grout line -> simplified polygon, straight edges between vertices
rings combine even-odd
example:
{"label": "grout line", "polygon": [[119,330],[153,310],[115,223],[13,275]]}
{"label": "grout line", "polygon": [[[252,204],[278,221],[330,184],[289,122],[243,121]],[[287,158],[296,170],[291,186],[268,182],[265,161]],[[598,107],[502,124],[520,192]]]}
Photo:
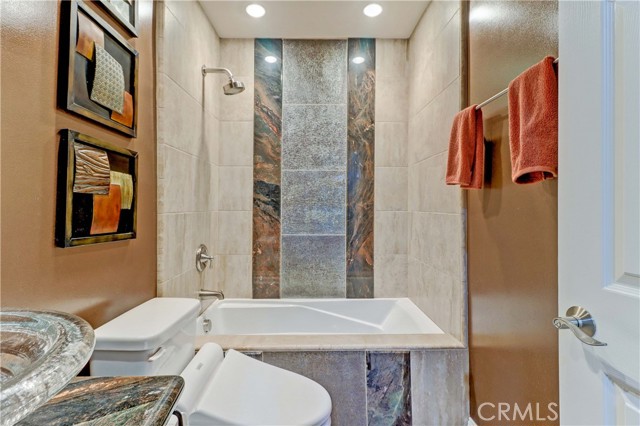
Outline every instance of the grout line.
{"label": "grout line", "polygon": [[409,168],[415,166],[419,165],[424,162],[431,159],[439,155],[445,154],[448,152],[448,148],[444,150],[439,152],[431,155],[419,161],[408,166]]}
{"label": "grout line", "polygon": [[440,96],[441,95],[458,80],[461,78],[459,73],[458,76],[433,97],[430,101],[421,108],[414,114],[412,114],[410,110],[409,113],[409,118],[408,122],[411,122],[413,118],[419,115],[422,111],[428,107],[437,100]]}
{"label": "grout line", "polygon": [[281,233],[282,238],[283,237],[287,236],[300,237],[346,237],[346,234],[289,234]]}

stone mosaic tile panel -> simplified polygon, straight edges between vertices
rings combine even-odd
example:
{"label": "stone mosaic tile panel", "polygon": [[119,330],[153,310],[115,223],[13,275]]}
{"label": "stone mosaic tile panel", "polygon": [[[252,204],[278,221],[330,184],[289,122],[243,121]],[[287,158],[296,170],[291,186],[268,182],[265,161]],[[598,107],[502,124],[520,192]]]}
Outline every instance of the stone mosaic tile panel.
{"label": "stone mosaic tile panel", "polygon": [[367,426],[365,359],[365,353],[357,351],[330,351],[328,352],[284,352],[264,353],[263,360],[268,363],[308,377],[323,386],[328,392],[332,401],[332,411],[331,420],[333,425],[342,426]]}
{"label": "stone mosaic tile panel", "polygon": [[411,351],[411,366],[412,420],[415,425],[467,425],[469,416],[468,383],[468,351],[465,349],[453,350]]}
{"label": "stone mosaic tile panel", "polygon": [[347,83],[347,40],[284,40],[283,49],[284,60],[283,67],[283,100],[285,104],[337,104],[346,103]]}
{"label": "stone mosaic tile panel", "polygon": [[282,273],[281,294],[282,298],[345,298],[345,293],[345,250],[345,236],[290,235],[282,235]]}
{"label": "stone mosaic tile panel", "polygon": [[[375,137],[375,39],[348,39],[348,130],[347,191],[347,221],[346,225],[347,239],[347,297],[354,298],[374,297],[374,175],[375,161],[374,157]],[[354,63],[353,58],[363,58],[363,63]]]}
{"label": "stone mosaic tile panel", "polygon": [[[282,40],[266,39],[255,39],[255,53],[254,124],[254,170],[253,223],[253,298],[278,298],[280,291],[280,219],[282,111]],[[268,63],[263,58],[269,55],[276,57],[276,63]]]}
{"label": "stone mosaic tile panel", "polygon": [[411,381],[410,352],[388,353],[367,352],[366,356],[367,368],[367,413],[369,426],[408,426],[412,424],[411,411]]}
{"label": "stone mosaic tile panel", "polygon": [[282,176],[282,234],[320,234],[345,235],[345,215],[346,177],[344,172],[334,171],[283,171]]}
{"label": "stone mosaic tile panel", "polygon": [[283,106],[282,166],[284,170],[345,170],[347,144],[347,112],[345,104],[335,105],[287,105]]}

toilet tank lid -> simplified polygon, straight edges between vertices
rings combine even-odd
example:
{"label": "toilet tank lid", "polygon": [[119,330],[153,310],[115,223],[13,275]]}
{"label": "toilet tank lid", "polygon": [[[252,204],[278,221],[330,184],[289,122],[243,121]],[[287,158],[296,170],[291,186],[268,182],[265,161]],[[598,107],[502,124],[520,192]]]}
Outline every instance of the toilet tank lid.
{"label": "toilet tank lid", "polygon": [[[163,343],[172,337],[190,321],[195,321],[200,308],[200,303],[197,299],[181,298],[169,298],[162,297],[152,299],[140,305],[135,307],[103,325],[95,330],[96,342],[94,351],[140,351],[156,349]],[[195,322],[193,331],[195,334]]]}

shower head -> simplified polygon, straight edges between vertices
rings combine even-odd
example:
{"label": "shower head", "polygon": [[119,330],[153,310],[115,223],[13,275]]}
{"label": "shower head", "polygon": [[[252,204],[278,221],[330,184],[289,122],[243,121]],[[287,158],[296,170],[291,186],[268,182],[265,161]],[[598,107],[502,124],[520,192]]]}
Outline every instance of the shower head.
{"label": "shower head", "polygon": [[243,92],[245,89],[245,85],[240,81],[234,79],[232,74],[229,69],[223,68],[207,68],[204,64],[201,69],[204,77],[209,73],[224,73],[228,76],[229,80],[227,84],[223,86],[223,90],[225,95],[234,95]]}
{"label": "shower head", "polygon": [[245,86],[243,82],[235,80],[236,79],[230,78],[229,83],[223,86],[223,90],[225,95],[234,95],[242,92],[245,90]]}

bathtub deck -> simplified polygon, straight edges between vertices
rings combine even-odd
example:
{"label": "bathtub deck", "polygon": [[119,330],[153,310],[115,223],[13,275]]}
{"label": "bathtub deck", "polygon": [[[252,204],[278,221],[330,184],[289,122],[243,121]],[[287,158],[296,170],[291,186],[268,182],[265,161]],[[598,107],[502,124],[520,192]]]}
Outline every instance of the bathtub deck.
{"label": "bathtub deck", "polygon": [[212,335],[196,336],[196,349],[208,342],[218,343],[224,349],[234,349],[240,351],[308,351],[361,350],[396,351],[451,349],[465,349],[464,345],[449,334],[374,334],[310,335]]}

